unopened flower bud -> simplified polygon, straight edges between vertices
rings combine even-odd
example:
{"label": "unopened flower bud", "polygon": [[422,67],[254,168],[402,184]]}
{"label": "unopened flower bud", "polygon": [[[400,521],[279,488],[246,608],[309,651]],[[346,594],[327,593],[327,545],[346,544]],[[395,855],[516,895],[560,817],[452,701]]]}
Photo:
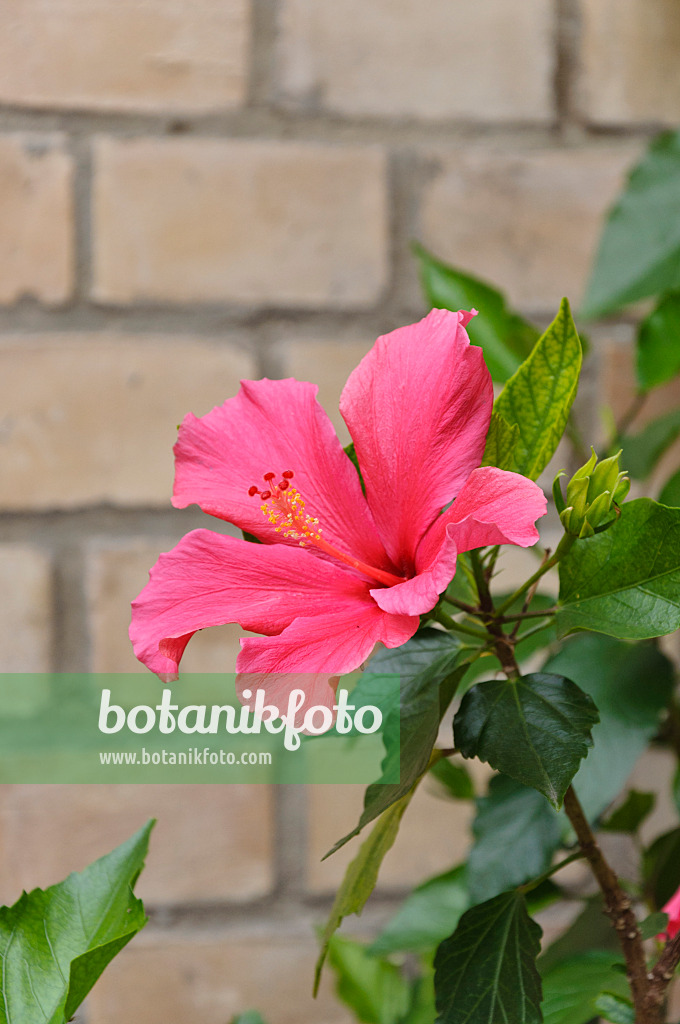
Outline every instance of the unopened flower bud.
{"label": "unopened flower bud", "polygon": [[563,496],[559,474],[553,484],[553,493],[562,524],[567,533],[580,538],[587,538],[609,527],[618,517],[618,505],[626,498],[631,482],[619,468],[620,451],[615,455],[598,462],[596,454],[591,448],[592,454],[587,463],[575,472],[566,488],[566,502]]}

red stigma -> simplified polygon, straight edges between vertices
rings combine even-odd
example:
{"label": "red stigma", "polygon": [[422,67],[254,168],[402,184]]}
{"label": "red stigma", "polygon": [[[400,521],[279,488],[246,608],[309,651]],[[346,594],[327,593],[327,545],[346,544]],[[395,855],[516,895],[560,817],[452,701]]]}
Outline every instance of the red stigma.
{"label": "red stigma", "polygon": [[278,486],[279,490],[284,491],[289,487],[289,482],[287,479],[283,479],[279,484]]}
{"label": "red stigma", "polygon": [[252,497],[259,493],[258,488],[254,485],[249,488],[248,493],[250,497]]}
{"label": "red stigma", "polygon": [[289,480],[293,479],[294,475],[293,471],[283,471],[282,476],[285,480]]}
{"label": "red stigma", "polygon": [[262,492],[261,493],[261,497],[263,501],[268,501],[271,497],[271,491],[267,490]]}
{"label": "red stigma", "polygon": [[263,479],[267,482],[269,482],[275,479],[275,473],[271,472],[267,472],[269,473],[264,474]]}

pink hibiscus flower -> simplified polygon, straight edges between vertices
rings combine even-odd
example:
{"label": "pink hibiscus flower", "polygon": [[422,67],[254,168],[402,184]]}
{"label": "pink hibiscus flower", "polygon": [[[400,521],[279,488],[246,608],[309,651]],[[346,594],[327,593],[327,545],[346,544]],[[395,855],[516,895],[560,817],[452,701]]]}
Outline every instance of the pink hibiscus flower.
{"label": "pink hibiscus flower", "polygon": [[661,908],[662,912],[668,914],[668,926],[666,932],[658,935],[657,938],[661,941],[665,941],[674,938],[680,930],[680,887],[667,903]]}
{"label": "pink hibiscus flower", "polygon": [[134,603],[130,634],[137,657],[166,682],[175,679],[183,652],[195,630],[232,621],[262,636],[242,639],[236,670],[269,679],[268,697],[276,704],[287,684],[275,683],[290,673],[303,673],[320,680],[314,702],[332,705],[333,692],[327,680],[358,668],[379,642],[392,649],[405,643],[417,631],[420,615],[431,610],[455,574],[457,553],[503,542],[529,547],[539,538],[534,522],[546,512],[546,499],[538,486],[523,476],[493,468],[479,468],[493,404],[492,381],[479,347],[471,346],[465,328],[472,314],[433,310],[424,320],[381,337],[349,377],[339,407],[352,437],[365,488],[316,398],[317,387],[293,379],[244,381],[238,394],[200,419],[187,414],[175,445],[176,469],[173,504],[180,508],[193,504],[259,538],[261,545],[200,529],[191,532],[151,570],[149,582]]}

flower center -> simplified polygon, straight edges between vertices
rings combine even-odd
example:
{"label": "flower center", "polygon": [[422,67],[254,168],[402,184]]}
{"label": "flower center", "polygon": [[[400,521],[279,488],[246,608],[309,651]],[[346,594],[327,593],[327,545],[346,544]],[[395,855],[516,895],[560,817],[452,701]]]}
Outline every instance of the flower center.
{"label": "flower center", "polygon": [[310,545],[314,546],[353,568],[388,586],[392,586],[404,582],[406,577],[400,577],[370,565],[339,550],[323,538],[319,519],[307,513],[304,499],[296,487],[290,484],[294,477],[293,471],[287,470],[282,473],[279,482],[275,484],[276,474],[272,472],[264,474],[265,487],[261,489],[254,485],[250,487],[248,493],[250,497],[258,496],[262,502],[260,508],[267,521],[274,525],[274,531],[294,540],[302,547]]}

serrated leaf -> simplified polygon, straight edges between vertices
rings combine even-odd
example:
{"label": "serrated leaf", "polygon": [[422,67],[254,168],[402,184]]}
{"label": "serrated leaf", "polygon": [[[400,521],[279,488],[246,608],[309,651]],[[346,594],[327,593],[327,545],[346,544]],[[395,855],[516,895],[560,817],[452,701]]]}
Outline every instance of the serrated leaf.
{"label": "serrated leaf", "polygon": [[133,894],[132,888],[143,866],[153,825],[152,820],[126,842],[79,873],[72,873],[68,878],[44,891],[39,889],[23,894],[15,905],[0,908],[0,955],[3,965],[0,987],[0,1023],[5,1024],[62,1024],[71,1018],[107,965],[146,923],[143,905]]}
{"label": "serrated leaf", "polygon": [[598,634],[581,633],[567,641],[559,652],[547,661],[542,670],[567,676],[592,697],[600,712],[600,721],[592,730],[594,745],[572,783],[586,814],[591,821],[597,818],[622,790],[637,760],[658,730],[662,714],[673,690],[674,669],[669,660],[651,643],[632,644]]}
{"label": "serrated leaf", "polygon": [[638,330],[637,343],[637,375],[639,387],[646,391],[664,384],[673,379],[680,371],[680,291],[664,295],[653,311],[642,322]]}
{"label": "serrated leaf", "polygon": [[528,916],[524,896],[511,891],[466,911],[455,932],[439,946],[435,959],[435,990],[438,1015],[437,1024],[506,1024],[520,1021],[524,1024],[541,1024],[541,982],[535,963],[540,948],[541,928]]}
{"label": "serrated leaf", "polygon": [[[364,809],[356,827],[334,845],[326,856],[335,852],[369,823],[408,792],[427,770],[443,713],[453,696],[456,687],[466,668],[462,660],[459,640],[439,630],[424,629],[400,648],[379,651],[371,661],[367,675],[400,676],[400,708],[396,708],[385,717],[386,756],[382,764],[385,777],[394,778],[396,773],[401,781],[397,784],[376,783],[367,788],[364,800]],[[401,737],[398,745],[389,743],[392,735]]]}
{"label": "serrated leaf", "polygon": [[635,1024],[635,1011],[632,1003],[630,1000],[610,992],[604,992],[596,999],[594,1004],[595,1008],[602,1017],[613,1024]]}
{"label": "serrated leaf", "polygon": [[518,426],[520,434],[514,453],[516,472],[535,480],[547,465],[556,449],[565,429],[570,409],[576,394],[582,359],[582,348],[571,314],[568,301],[563,299],[557,316],[536,344],[531,354],[510,379],[494,404],[494,412],[508,424]]}
{"label": "serrated leaf", "polygon": [[670,507],[680,507],[680,470],[678,470],[666,481],[659,495],[658,499],[659,503]]}
{"label": "serrated leaf", "polygon": [[317,992],[323,966],[328,950],[330,939],[341,924],[343,918],[351,914],[360,914],[377,881],[379,870],[385,855],[392,846],[397,836],[402,816],[413,794],[408,792],[384,812],[367,838],[362,844],[357,855],[348,866],[343,880],[337,892],[330,915],[321,937],[321,950],[316,966],[315,974],[314,993]]}
{"label": "serrated leaf", "polygon": [[385,960],[369,954],[366,947],[361,943],[334,935],[330,941],[328,953],[329,965],[335,973],[337,995],[352,1011],[357,1020],[365,1024],[399,1024],[409,1009],[411,998],[409,986],[397,967]]}
{"label": "serrated leaf", "polygon": [[422,953],[434,950],[441,941],[452,933],[469,904],[465,865],[460,865],[452,870],[428,880],[412,891],[397,912],[370,947],[370,952],[382,955],[398,952]]}
{"label": "serrated leaf", "polygon": [[639,930],[643,940],[654,938],[659,934],[665,933],[668,927],[669,919],[668,913],[656,912],[647,916],[639,925]]}
{"label": "serrated leaf", "polygon": [[645,497],[627,503],[623,506],[619,520],[604,532],[586,540],[579,540],[560,563],[560,609],[555,618],[560,635],[579,629],[593,630],[624,639],[643,639],[668,634],[680,626],[680,509],[667,508]]}
{"label": "serrated leaf", "polygon": [[655,800],[655,793],[643,792],[632,789],[628,793],[624,802],[618,807],[602,822],[600,827],[606,831],[630,833],[635,833],[642,822],[654,808]]}
{"label": "serrated leaf", "polygon": [[414,245],[414,251],[419,263],[420,278],[427,302],[431,307],[455,310],[476,308],[481,312],[468,326],[467,330],[472,343],[482,347],[486,363],[495,381],[503,382],[514,373],[538,340],[539,333],[533,325],[507,307],[505,297],[494,287],[437,259],[420,245]]}
{"label": "serrated leaf", "polygon": [[660,835],[645,852],[643,858],[643,870],[646,891],[658,910],[663,907],[672,897],[680,886],[680,827]]}
{"label": "serrated leaf", "polygon": [[498,775],[491,780],[488,795],[477,800],[478,812],[473,825],[474,843],[468,861],[468,886],[472,902],[480,902],[525,882],[547,871],[561,840],[561,826],[559,817],[540,793],[506,776]]}
{"label": "serrated leaf", "polygon": [[495,680],[476,684],[463,698],[453,723],[456,744],[464,757],[477,757],[520,782],[543,793],[556,808],[560,806],[566,790],[592,743],[591,728],[598,720],[598,712],[592,699],[570,680],[556,674],[535,673],[512,680]]}
{"label": "serrated leaf", "polygon": [[592,951],[572,958],[558,965],[543,975],[543,1004],[544,1024],[589,1024],[597,1014],[594,1003],[605,990],[624,997],[629,996],[629,988],[625,977],[613,966],[620,961],[616,954],[599,951]]}
{"label": "serrated leaf", "polygon": [[638,434],[625,436],[620,441],[623,452],[619,463],[631,477],[642,480],[646,478],[653,470],[660,459],[670,446],[680,435],[680,410],[674,410],[648,423]]}
{"label": "serrated leaf", "polygon": [[680,287],[680,191],[677,186],[680,175],[680,132],[667,132],[656,138],[641,161],[631,172],[624,190],[608,216],[587,290],[582,312],[587,317],[603,316],[627,304]]}
{"label": "serrated leaf", "polygon": [[474,786],[470,774],[463,765],[453,763],[445,757],[430,768],[430,775],[437,779],[441,790],[455,800],[474,800],[475,793]]}
{"label": "serrated leaf", "polygon": [[510,424],[501,416],[497,412],[493,412],[491,418],[482,461],[482,466],[490,466],[511,471],[515,471],[515,451],[519,442],[520,434],[520,429],[517,423]]}

